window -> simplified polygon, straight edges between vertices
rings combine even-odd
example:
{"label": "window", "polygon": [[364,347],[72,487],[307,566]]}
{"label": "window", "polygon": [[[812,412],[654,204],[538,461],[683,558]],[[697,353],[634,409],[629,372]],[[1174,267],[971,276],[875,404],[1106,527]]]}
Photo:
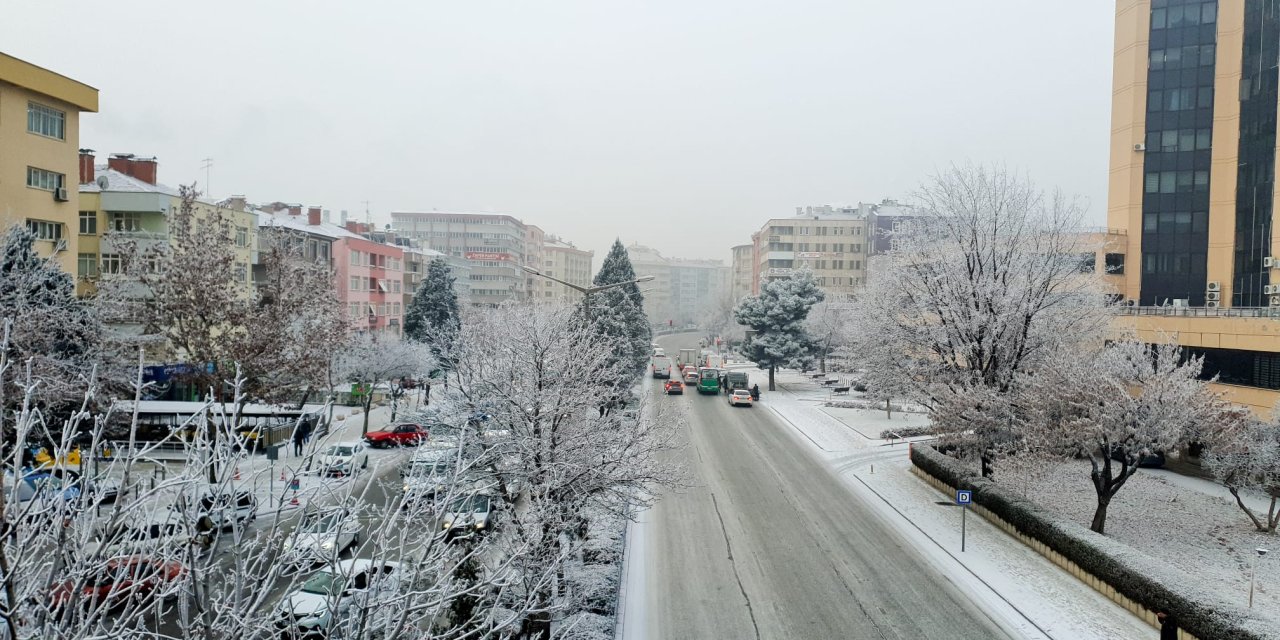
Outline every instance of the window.
{"label": "window", "polygon": [[60,140],[65,140],[65,113],[61,111],[32,102],[28,102],[28,132]]}
{"label": "window", "polygon": [[794,227],[788,226],[776,226],[770,228],[770,235],[794,235]]}
{"label": "window", "polygon": [[1106,253],[1104,259],[1105,268],[1107,274],[1120,275],[1124,275],[1125,254],[1111,253]]}
{"label": "window", "polygon": [[39,220],[27,220],[26,225],[29,231],[33,233],[38,240],[53,241],[61,240],[63,236],[63,226],[61,223]]}
{"label": "window", "polygon": [[141,214],[138,212],[107,212],[107,228],[110,231],[125,232],[137,232],[142,230]]}
{"label": "window", "polygon": [[350,261],[351,265],[356,266],[361,265],[361,253],[356,250],[351,250],[350,255]]}
{"label": "window", "polygon": [[248,280],[248,269],[246,263],[237,262],[234,266],[234,276],[239,281],[243,281]]}
{"label": "window", "polygon": [[78,275],[81,279],[87,279],[96,278],[98,274],[98,255],[91,253],[80,253],[78,256],[78,267],[77,271]]}
{"label": "window", "polygon": [[362,279],[357,276],[350,277],[349,289],[352,291],[357,291],[361,290],[361,285]]}
{"label": "window", "polygon": [[235,242],[237,247],[246,247],[249,245],[248,236],[248,229],[245,227],[237,227],[235,231]]}
{"label": "window", "polygon": [[393,293],[402,293],[402,282],[399,280],[392,280]]}
{"label": "window", "polygon": [[862,261],[860,260],[855,260],[853,261],[852,262],[852,267],[850,267],[854,270],[861,270],[862,266]]}
{"label": "window", "polygon": [[844,260],[833,260],[831,263],[831,268],[834,270],[840,270],[844,268]]}
{"label": "window", "polygon": [[862,244],[853,244],[849,246],[852,253],[862,253]]}
{"label": "window", "polygon": [[79,235],[96,235],[97,231],[97,211],[79,211]]}
{"label": "window", "polygon": [[121,254],[101,254],[101,274],[119,274],[123,273],[123,262]]}
{"label": "window", "polygon": [[33,167],[28,167],[27,172],[27,186],[34,188],[50,191],[63,188],[65,176],[62,174]]}

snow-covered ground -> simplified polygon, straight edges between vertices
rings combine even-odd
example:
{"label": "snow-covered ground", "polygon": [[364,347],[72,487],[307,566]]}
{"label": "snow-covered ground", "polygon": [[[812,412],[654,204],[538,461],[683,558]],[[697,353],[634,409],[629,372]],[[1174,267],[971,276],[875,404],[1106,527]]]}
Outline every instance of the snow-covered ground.
{"label": "snow-covered ground", "polygon": [[[1274,551],[1258,562],[1254,613],[1273,622],[1280,636],[1280,536],[1258,533],[1224,488],[1207,480],[1177,475],[1171,472],[1143,469],[1127,483],[1110,502],[1106,526],[1107,535],[1124,542],[1153,557],[1167,561],[1170,567],[1180,571],[1188,582],[1201,585],[1244,607],[1247,603],[1251,567],[1259,547]],[[1090,479],[1090,467],[1086,460],[1059,465],[1030,476],[1027,481],[1028,497],[1049,508],[1057,509],[1087,527],[1097,503]],[[1263,500],[1255,495],[1248,500],[1265,511]]]}
{"label": "snow-covered ground", "polygon": [[[911,474],[906,444],[890,445],[876,437],[882,429],[920,424],[920,415],[898,413],[888,420],[883,412],[825,408],[819,405],[830,393],[794,371],[778,373],[779,391],[765,394],[760,404],[777,412],[792,428],[797,439],[813,447],[851,489],[877,507],[878,514],[908,537],[942,572],[967,591],[992,614],[1002,617],[1030,638],[1132,638],[1153,637],[1155,632],[1149,625],[973,513],[967,519],[966,552],[960,553],[960,512],[951,499]],[[751,371],[752,380],[767,380],[767,372]]]}

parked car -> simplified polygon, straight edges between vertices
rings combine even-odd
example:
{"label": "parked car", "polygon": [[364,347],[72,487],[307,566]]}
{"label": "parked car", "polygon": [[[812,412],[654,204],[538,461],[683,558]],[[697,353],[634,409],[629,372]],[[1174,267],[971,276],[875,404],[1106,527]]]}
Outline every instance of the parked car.
{"label": "parked car", "polygon": [[[236,491],[229,493],[207,493],[200,496],[190,507],[196,517],[207,517],[215,530],[227,529],[239,524],[251,522],[256,518],[257,504],[256,498],[252,492],[246,491]],[[181,509],[180,505],[176,504],[169,507],[176,511]]]}
{"label": "parked car", "polygon": [[430,435],[427,428],[422,425],[410,423],[402,423],[385,430],[373,431],[364,435],[363,440],[369,446],[375,448],[388,448],[392,446],[401,446],[416,445],[428,440]]}
{"label": "parked car", "polygon": [[320,563],[336,563],[342,553],[359,545],[361,527],[358,519],[347,507],[331,507],[326,509],[305,514],[289,539],[285,541],[282,548],[281,561],[293,565],[312,565]]}
{"label": "parked car", "polygon": [[665,392],[669,395],[683,395],[684,385],[680,380],[672,379],[666,382],[664,386]]}
{"label": "parked car", "polygon": [[494,504],[493,500],[488,494],[475,494],[456,498],[441,517],[441,529],[446,533],[446,539],[474,536],[479,533],[485,533],[491,529]]}
{"label": "parked car", "polygon": [[366,469],[368,465],[368,454],[363,442],[357,441],[345,441],[328,446],[319,457],[318,468],[322,474],[331,475],[336,474],[351,475],[362,469]]}
{"label": "parked car", "polygon": [[744,405],[749,407],[752,406],[752,400],[749,389],[735,389],[728,396],[728,403],[732,406],[737,406]]}
{"label": "parked car", "polygon": [[437,451],[435,457],[421,457],[412,461],[404,479],[403,490],[403,506],[408,507],[423,499],[433,498],[438,493],[447,489],[455,477],[456,451]]}
{"label": "parked car", "polygon": [[695,385],[698,383],[699,377],[696,367],[690,366],[685,366],[683,370],[683,378],[685,383]]}
{"label": "parked car", "polygon": [[81,477],[79,473],[68,469],[58,468],[46,468],[24,473],[20,483],[13,483],[13,473],[6,471],[4,475],[4,483],[7,488],[16,485],[17,498],[20,503],[25,503],[33,500],[45,502],[51,507],[63,504],[79,506],[83,503],[101,502],[106,503],[114,502],[119,495],[119,486],[117,482],[108,480],[96,481]]}
{"label": "parked car", "polygon": [[213,521],[206,516],[199,518],[190,523],[174,512],[161,511],[154,517],[137,521],[125,520],[109,531],[100,531],[85,550],[89,554],[100,551],[107,555],[125,556],[142,554],[163,556],[177,553],[190,546],[200,550],[207,550],[213,546],[215,531]]}
{"label": "parked car", "polygon": [[[1137,466],[1141,468],[1161,468],[1165,466],[1166,460],[1164,453],[1159,451],[1148,453],[1138,460]],[[1124,449],[1120,447],[1113,447],[1111,451],[1111,459],[1117,461],[1124,461],[1125,455]]]}
{"label": "parked car", "polygon": [[456,440],[449,442],[439,442],[434,439],[423,443],[418,446],[408,461],[401,467],[400,472],[401,477],[408,477],[413,473],[416,466],[420,463],[432,463],[443,460],[451,460],[457,457],[458,449],[458,444]]}
{"label": "parked car", "polygon": [[372,614],[371,624],[379,626],[379,617],[393,615],[400,578],[399,563],[387,561],[351,558],[323,568],[314,574],[278,605],[275,625],[284,637],[342,637],[345,626],[360,614],[362,609]]}
{"label": "parked car", "polygon": [[49,593],[50,604],[56,609],[64,607],[78,599],[86,605],[103,606],[111,608],[129,601],[145,601],[157,596],[164,597],[170,595],[167,591],[168,587],[182,578],[187,570],[180,562],[140,554],[110,558],[101,567],[85,580],[68,580],[55,584]]}

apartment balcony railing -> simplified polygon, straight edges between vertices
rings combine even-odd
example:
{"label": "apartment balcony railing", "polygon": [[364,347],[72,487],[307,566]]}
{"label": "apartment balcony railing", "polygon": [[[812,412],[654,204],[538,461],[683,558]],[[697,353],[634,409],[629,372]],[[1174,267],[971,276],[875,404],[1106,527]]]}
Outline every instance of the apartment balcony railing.
{"label": "apartment balcony railing", "polygon": [[1207,317],[1244,317],[1267,318],[1280,318],[1280,307],[1243,307],[1221,308],[1174,306],[1116,306],[1115,311],[1118,315],[1135,316]]}

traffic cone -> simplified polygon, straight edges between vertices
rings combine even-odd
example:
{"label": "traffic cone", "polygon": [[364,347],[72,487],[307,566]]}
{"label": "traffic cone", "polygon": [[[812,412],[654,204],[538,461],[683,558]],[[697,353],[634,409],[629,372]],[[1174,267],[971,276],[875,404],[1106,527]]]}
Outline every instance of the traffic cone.
{"label": "traffic cone", "polygon": [[299,506],[299,501],[297,496],[297,492],[295,491],[289,503],[292,506]]}
{"label": "traffic cone", "polygon": [[280,475],[280,479],[282,482],[287,481],[286,474],[283,468]]}

